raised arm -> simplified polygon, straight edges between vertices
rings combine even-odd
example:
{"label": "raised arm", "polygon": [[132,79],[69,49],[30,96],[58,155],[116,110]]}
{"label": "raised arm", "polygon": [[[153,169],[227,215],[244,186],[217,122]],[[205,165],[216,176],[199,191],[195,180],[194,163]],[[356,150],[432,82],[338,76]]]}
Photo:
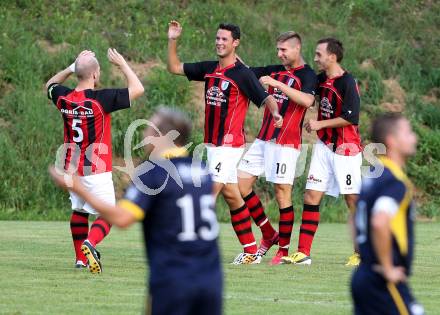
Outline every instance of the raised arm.
{"label": "raised arm", "polygon": [[269,76],[264,76],[260,78],[260,82],[264,85],[269,85],[280,90],[290,99],[301,106],[306,107],[306,108],[311,107],[314,103],[315,97],[311,94],[307,93],[294,89],[283,83],[277,80],[276,80]]}
{"label": "raised arm", "polygon": [[170,73],[180,75],[184,75],[183,63],[180,60],[177,53],[177,39],[181,36],[182,28],[179,22],[173,20],[169,23],[168,36],[168,53],[167,68]]}
{"label": "raised arm", "polygon": [[132,100],[137,98],[141,96],[144,92],[144,88],[141,82],[138,77],[130,67],[122,55],[117,52],[116,49],[108,48],[108,58],[110,62],[119,67],[119,68],[123,73],[127,81],[128,88],[129,92],[129,99]]}

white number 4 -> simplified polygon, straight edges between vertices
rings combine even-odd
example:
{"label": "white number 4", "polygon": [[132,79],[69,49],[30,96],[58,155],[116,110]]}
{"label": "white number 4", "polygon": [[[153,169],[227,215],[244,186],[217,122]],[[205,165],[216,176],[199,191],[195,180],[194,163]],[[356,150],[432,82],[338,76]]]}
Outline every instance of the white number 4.
{"label": "white number 4", "polygon": [[219,227],[214,209],[214,199],[212,195],[201,195],[199,202],[201,214],[201,219],[209,224],[209,227],[200,227],[198,231],[195,230],[194,205],[193,197],[189,194],[186,195],[178,199],[176,203],[181,210],[182,222],[182,232],[177,235],[179,241],[192,241],[196,240],[198,236],[201,240],[210,241],[216,239],[219,232]]}

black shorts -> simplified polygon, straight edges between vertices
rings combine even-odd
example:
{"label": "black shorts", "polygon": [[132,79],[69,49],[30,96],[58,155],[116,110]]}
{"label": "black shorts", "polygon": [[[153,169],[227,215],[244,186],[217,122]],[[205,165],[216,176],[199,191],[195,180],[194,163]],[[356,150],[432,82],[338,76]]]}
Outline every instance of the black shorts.
{"label": "black shorts", "polygon": [[370,267],[361,265],[354,273],[352,278],[351,287],[352,296],[354,304],[354,314],[359,315],[373,315],[378,314],[401,315],[405,314],[412,315],[424,315],[423,309],[415,300],[412,295],[408,286],[404,283],[400,283],[396,285],[386,282],[382,276],[370,269]]}
{"label": "black shorts", "polygon": [[159,315],[222,315],[222,283],[218,281],[214,281],[206,285],[200,285],[192,283],[170,284],[163,286],[152,288],[150,288],[150,294],[149,301],[147,301],[146,314]]}

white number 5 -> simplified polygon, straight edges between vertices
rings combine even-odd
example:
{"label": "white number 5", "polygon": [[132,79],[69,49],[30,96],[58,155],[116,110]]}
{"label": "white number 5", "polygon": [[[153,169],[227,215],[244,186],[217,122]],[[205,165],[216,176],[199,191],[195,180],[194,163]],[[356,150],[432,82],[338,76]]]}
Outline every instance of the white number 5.
{"label": "white number 5", "polygon": [[78,134],[78,135],[73,137],[73,141],[78,143],[83,141],[83,133],[82,129],[78,126],[76,125],[81,125],[81,120],[79,119],[73,119],[72,122],[72,130],[76,131]]}

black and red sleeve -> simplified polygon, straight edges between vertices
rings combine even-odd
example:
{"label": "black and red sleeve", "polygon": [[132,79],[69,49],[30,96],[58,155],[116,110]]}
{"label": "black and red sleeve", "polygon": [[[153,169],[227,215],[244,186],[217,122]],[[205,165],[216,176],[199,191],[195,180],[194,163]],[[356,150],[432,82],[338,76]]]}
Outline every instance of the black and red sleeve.
{"label": "black and red sleeve", "polygon": [[217,66],[218,62],[216,61],[202,61],[204,62],[188,63],[184,63],[183,67],[186,77],[191,81],[204,81],[205,75],[214,72],[214,71]]}
{"label": "black and red sleeve", "polygon": [[125,109],[130,107],[129,91],[127,87],[122,89],[104,89],[95,91],[95,98],[101,105],[106,113],[110,113],[118,110]]}
{"label": "black and red sleeve", "polygon": [[316,94],[316,90],[318,85],[318,80],[316,75],[312,69],[307,69],[302,75],[300,78],[301,82],[301,91],[305,93],[310,94],[314,96]]}
{"label": "black and red sleeve", "polygon": [[50,84],[47,91],[47,95],[50,100],[56,105],[59,97],[69,95],[72,91],[73,90],[69,88],[62,85],[58,83],[53,83],[51,84]]}
{"label": "black and red sleeve", "polygon": [[359,121],[360,101],[359,89],[356,80],[349,74],[345,79],[344,85],[344,89],[342,111],[340,117],[346,120],[352,124],[357,125]]}
{"label": "black and red sleeve", "polygon": [[259,107],[263,105],[269,95],[267,91],[263,87],[258,80],[254,73],[249,69],[243,66],[239,71],[235,71],[231,76],[231,77],[237,84],[239,88],[255,105]]}

